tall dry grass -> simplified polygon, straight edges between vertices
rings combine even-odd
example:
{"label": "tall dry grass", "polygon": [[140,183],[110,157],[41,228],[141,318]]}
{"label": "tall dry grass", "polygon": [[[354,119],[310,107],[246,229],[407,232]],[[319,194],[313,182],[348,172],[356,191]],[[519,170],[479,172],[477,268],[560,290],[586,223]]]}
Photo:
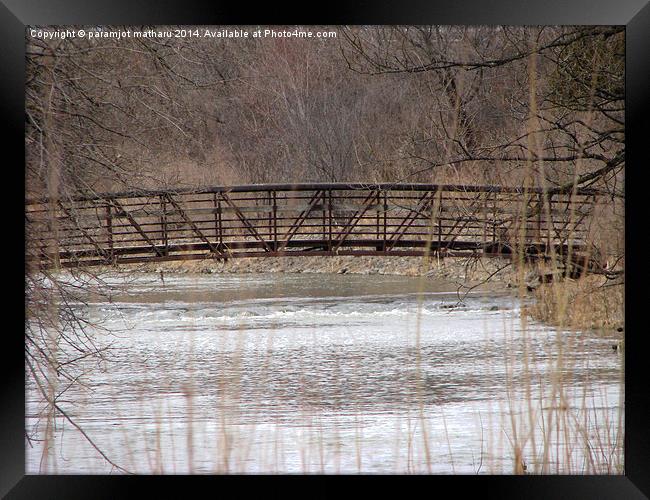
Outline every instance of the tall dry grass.
{"label": "tall dry grass", "polygon": [[535,301],[525,310],[530,317],[538,321],[568,328],[581,330],[590,329],[622,330],[624,326],[624,288],[622,283],[613,283],[600,276],[587,275],[576,280],[566,279],[562,281],[543,284],[534,291]]}
{"label": "tall dry grass", "polygon": [[[511,444],[514,456],[513,470],[515,474],[529,473],[588,474],[622,474],[624,470],[624,402],[624,377],[621,369],[618,408],[617,414],[599,414],[598,409],[612,397],[588,380],[579,394],[569,391],[570,381],[580,366],[575,366],[575,356],[567,355],[586,349],[579,339],[563,334],[569,329],[611,329],[621,327],[623,322],[624,300],[622,285],[607,285],[601,277],[583,275],[578,281],[555,274],[552,283],[543,284],[535,290],[534,303],[523,311],[520,319],[521,332],[525,340],[529,334],[528,317],[555,327],[556,334],[553,361],[547,378],[538,372],[537,361],[529,350],[525,351],[523,362],[526,375],[523,382],[526,398],[521,408],[510,407]],[[544,136],[539,132],[536,71],[537,55],[531,54],[529,68],[531,118],[528,124],[529,150],[542,158]],[[556,271],[566,262],[570,262],[576,250],[577,236],[571,232],[568,236],[568,256],[559,256],[552,247],[550,258],[551,270]],[[526,265],[523,253],[518,253],[516,265],[520,269],[519,296],[525,301],[524,276]],[[537,167],[538,179],[543,188],[547,190],[544,161],[539,160]],[[579,158],[574,168],[573,194],[576,192],[578,175],[583,160]],[[611,246],[620,247],[621,231],[610,236],[614,241],[606,242]],[[547,192],[545,202],[547,220],[551,219],[550,203]],[[525,242],[525,230],[521,231],[519,244],[521,248]],[[588,111],[585,121],[588,125],[593,118],[593,113]],[[577,216],[571,207],[570,222],[575,221]],[[590,242],[585,242],[588,249],[596,247]],[[533,173],[531,157],[531,178]]]}

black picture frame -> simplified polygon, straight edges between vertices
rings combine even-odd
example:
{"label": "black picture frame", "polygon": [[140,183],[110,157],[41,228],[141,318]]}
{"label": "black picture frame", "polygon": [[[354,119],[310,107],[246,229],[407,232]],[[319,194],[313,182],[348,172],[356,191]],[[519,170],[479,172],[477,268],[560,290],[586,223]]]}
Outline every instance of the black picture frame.
{"label": "black picture frame", "polygon": [[[650,472],[649,392],[645,382],[646,334],[642,317],[647,281],[643,266],[642,239],[643,219],[646,215],[643,170],[647,168],[643,145],[647,140],[643,126],[650,116],[648,92],[650,85],[650,7],[647,0],[550,0],[533,3],[522,0],[467,0],[421,1],[330,2],[314,8],[306,4],[282,7],[273,3],[252,6],[222,2],[201,3],[195,0],[137,2],[124,0],[101,2],[93,0],[0,0],[0,56],[2,120],[4,127],[3,220],[12,222],[11,232],[4,239],[5,267],[15,271],[5,277],[5,314],[10,312],[15,322],[3,322],[1,395],[2,411],[0,430],[0,494],[9,498],[113,498],[131,495],[136,484],[145,483],[148,488],[157,487],[166,497],[174,492],[169,478],[87,476],[25,476],[24,397],[24,359],[19,354],[24,348],[24,304],[18,291],[24,284],[24,235],[24,220],[20,210],[24,187],[24,128],[25,28],[30,25],[193,24],[233,25],[238,24],[393,24],[626,25],[626,146],[630,168],[626,168],[626,259],[625,476],[564,476],[522,477],[508,476],[322,477],[261,477],[193,477],[191,482],[213,488],[217,495],[224,484],[244,494],[261,485],[266,496],[297,494],[301,496],[336,495],[354,485],[367,493],[385,491],[386,481],[397,479],[405,494],[434,494],[443,482],[455,492],[477,487],[482,497],[512,498],[646,498],[650,493]],[[214,486],[213,479],[219,479],[222,485]]]}

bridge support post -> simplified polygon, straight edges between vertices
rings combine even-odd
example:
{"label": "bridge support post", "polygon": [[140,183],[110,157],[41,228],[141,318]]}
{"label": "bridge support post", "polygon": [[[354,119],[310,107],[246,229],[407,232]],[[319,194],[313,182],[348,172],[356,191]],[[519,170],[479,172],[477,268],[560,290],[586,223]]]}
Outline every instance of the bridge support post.
{"label": "bridge support post", "polygon": [[386,250],[387,232],[387,221],[388,211],[387,196],[387,192],[385,189],[383,192],[383,241],[384,243],[383,248],[384,252]]}
{"label": "bridge support post", "polygon": [[220,219],[220,214],[218,198],[217,193],[213,193],[213,198],[214,220],[215,242],[218,246],[219,250],[222,251],[221,244],[221,238],[220,240],[221,235],[219,217]]}
{"label": "bridge support post", "polygon": [[442,249],[442,219],[441,221],[442,213],[442,195],[440,195],[439,202],[437,221],[437,225],[438,247],[438,252],[440,253]]}
{"label": "bridge support post", "polygon": [[113,240],[112,217],[112,212],[111,205],[107,204],[105,208],[106,216],[106,225],[107,235],[109,250],[109,256],[112,262],[114,259],[114,245]]}
{"label": "bridge support post", "polygon": [[273,207],[272,206],[273,214],[273,246],[272,244],[273,251],[277,251],[279,246],[278,241],[277,213],[277,191],[273,189],[272,193]]}
{"label": "bridge support post", "polygon": [[168,257],[168,240],[167,223],[166,200],[164,195],[160,195],[161,223],[161,243],[163,246],[163,255]]}
{"label": "bridge support post", "polygon": [[492,222],[492,241],[493,247],[496,247],[497,239],[497,198],[498,194],[495,190],[493,200],[492,215],[493,219]]}
{"label": "bridge support post", "polygon": [[332,191],[330,188],[328,191],[328,236],[327,241],[328,239],[327,250],[331,252],[333,247],[332,240]]}

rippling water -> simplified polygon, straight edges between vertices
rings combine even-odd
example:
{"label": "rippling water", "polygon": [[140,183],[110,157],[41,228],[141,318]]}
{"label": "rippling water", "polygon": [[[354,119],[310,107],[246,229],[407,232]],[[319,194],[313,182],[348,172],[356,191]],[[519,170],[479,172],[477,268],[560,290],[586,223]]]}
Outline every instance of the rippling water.
{"label": "rippling water", "polygon": [[[610,348],[613,339],[596,333],[565,332],[522,320],[519,300],[502,293],[471,293],[461,298],[453,287],[425,279],[391,276],[283,274],[241,275],[179,275],[160,277],[151,273],[125,282],[117,275],[108,280],[116,291],[110,299],[89,296],[87,305],[78,304],[79,313],[97,326],[92,333],[98,344],[112,344],[106,361],[82,360],[85,386],[71,386],[60,402],[108,457],[129,471],[140,473],[288,472],[367,473],[513,473],[515,460],[522,460],[532,472],[617,472],[622,463],[622,357]],[[59,420],[47,461],[43,460],[42,441],[27,447],[27,473],[108,473],[112,469],[78,431]],[[45,421],[38,419],[41,404],[31,381],[27,390],[27,426],[42,438]],[[592,463],[591,454],[610,455],[606,463]]]}

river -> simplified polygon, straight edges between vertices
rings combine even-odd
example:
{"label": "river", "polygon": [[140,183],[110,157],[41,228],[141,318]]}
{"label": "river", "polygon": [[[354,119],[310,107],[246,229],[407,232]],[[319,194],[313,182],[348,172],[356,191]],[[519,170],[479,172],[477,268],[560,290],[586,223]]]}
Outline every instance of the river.
{"label": "river", "polygon": [[[105,278],[114,289],[110,299],[90,294],[76,308],[92,325],[89,332],[99,345],[112,344],[105,360],[85,359],[78,362],[83,384],[70,387],[58,401],[104,454],[127,471],[138,473],[373,473],[512,474],[517,463],[532,473],[622,473],[623,355],[612,350],[613,337],[604,333],[563,331],[522,318],[522,302],[505,292],[481,291],[459,296],[454,287],[426,278],[376,275],[300,274],[159,274],[132,275],[127,281],[118,274]],[[27,445],[27,473],[116,473],[81,433],[59,417],[47,455],[38,439]],[[43,406],[32,381],[27,382],[26,428],[42,439],[46,420],[38,417]]]}

